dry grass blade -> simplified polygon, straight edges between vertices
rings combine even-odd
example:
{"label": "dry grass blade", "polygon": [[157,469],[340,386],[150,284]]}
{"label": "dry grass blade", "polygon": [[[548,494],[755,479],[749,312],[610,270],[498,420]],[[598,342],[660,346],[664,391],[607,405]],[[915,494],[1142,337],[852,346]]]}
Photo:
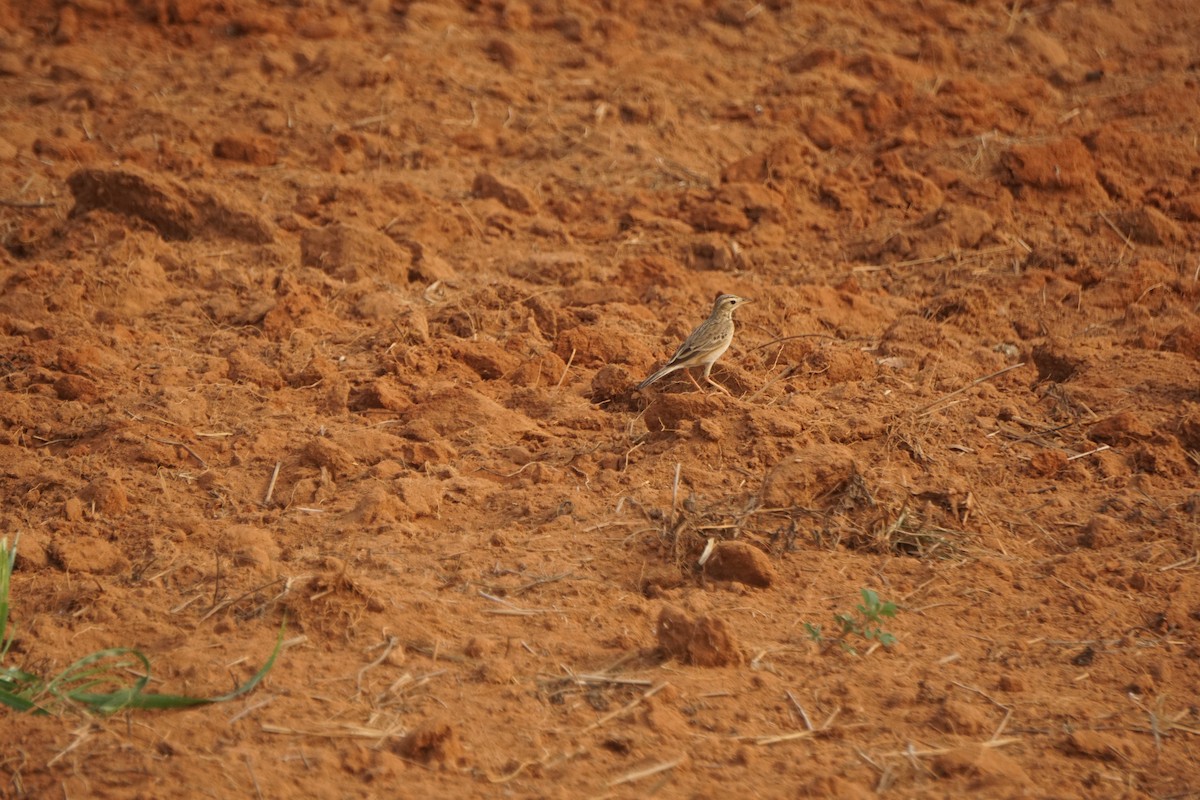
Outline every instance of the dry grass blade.
{"label": "dry grass blade", "polygon": [[514,595],[518,595],[537,587],[556,582],[572,577],[574,573],[570,571],[561,573],[539,577],[513,588],[508,592]]}
{"label": "dry grass blade", "polygon": [[[954,747],[931,748],[922,750],[917,750],[911,747],[902,751],[895,751],[879,754],[883,757],[930,757],[944,755],[958,748]],[[990,739],[979,743],[983,748],[996,748],[1016,744],[1024,740],[1015,736],[1002,739]]]}
{"label": "dry grass blade", "polygon": [[607,684],[616,685],[643,686],[652,686],[652,681],[646,679],[624,678],[616,676],[585,674],[577,674],[573,676],[573,680],[583,684],[598,684],[603,685]]}
{"label": "dry grass blade", "polygon": [[814,731],[806,730],[804,731],[798,731],[786,734],[756,737],[752,737],[751,740],[754,744],[761,746],[767,746],[785,742],[808,738],[814,735]]}
{"label": "dry grass blade", "polygon": [[488,782],[493,784],[506,783],[518,777],[530,767],[537,766],[544,768],[552,768],[583,755],[587,752],[586,748],[580,747],[573,750],[564,751],[555,756],[549,755],[542,759],[519,762],[509,773],[497,776],[488,776]]}
{"label": "dry grass blade", "polygon": [[609,782],[609,786],[611,787],[633,782],[665,772],[678,766],[687,760],[687,756],[683,755],[673,760],[661,763],[645,768],[629,772]]}
{"label": "dry grass blade", "polygon": [[15,208],[24,208],[28,209],[53,207],[57,205],[56,203],[43,201],[20,201],[5,199],[0,199],[0,206]]}
{"label": "dry grass blade", "polygon": [[406,696],[430,683],[433,679],[445,674],[447,670],[439,670],[415,677],[410,673],[406,673],[396,680],[374,698],[374,702],[377,707],[382,706],[385,702]]}
{"label": "dry grass blade", "polygon": [[970,383],[938,398],[913,412],[913,416],[922,416],[937,405],[970,389],[980,384],[993,379],[1006,373],[1019,368],[1025,366],[1025,362],[1022,362],[1003,368],[992,373],[976,379]]}
{"label": "dry grass blade", "polygon": [[388,636],[386,641],[380,645],[384,651],[375,659],[362,667],[358,672],[356,678],[357,690],[360,694],[363,690],[363,678],[366,673],[375,667],[383,663],[393,651],[398,643],[398,639],[394,636]]}
{"label": "dry grass blade", "polygon": [[404,735],[403,728],[396,727],[387,729],[369,728],[346,723],[339,726],[332,726],[324,728],[315,728],[287,727],[264,723],[259,727],[263,732],[284,735],[342,739],[364,739],[383,740]]}
{"label": "dry grass blade", "polygon": [[1160,567],[1158,571],[1162,572],[1178,569],[1190,569],[1200,567],[1200,551],[1198,551],[1190,557],[1166,566]]}
{"label": "dry grass blade", "polygon": [[74,738],[71,743],[47,762],[47,767],[52,766],[63,757],[78,747],[89,738],[90,734],[95,730],[95,726],[90,723],[76,729],[73,733]]}
{"label": "dry grass blade", "polygon": [[480,590],[479,595],[491,601],[501,605],[504,608],[496,609],[491,609],[488,613],[500,615],[517,616],[532,616],[549,613],[555,613],[556,609],[530,609],[520,607],[502,598]]}
{"label": "dry grass blade", "polygon": [[181,441],[164,439],[152,436],[148,436],[147,438],[158,443],[179,447],[183,449],[199,463],[202,468],[208,469],[208,465],[205,460],[198,455],[189,445]]}
{"label": "dry grass blade", "polygon": [[555,389],[561,387],[567,376],[573,363],[576,353],[576,349],[572,347],[572,351],[560,377],[555,385]]}
{"label": "dry grass blade", "polygon": [[[1114,233],[1121,239],[1124,244],[1124,249],[1135,250],[1136,246],[1130,236],[1119,228],[1103,211],[1097,212],[1097,214]],[[1124,250],[1121,255],[1123,256]]]}
{"label": "dry grass blade", "polygon": [[269,483],[264,499],[263,504],[265,506],[269,506],[276,486],[281,467],[282,462],[276,462]]}
{"label": "dry grass blade", "polygon": [[259,585],[236,597],[215,603],[212,608],[200,618],[200,622],[204,621],[223,610],[269,587],[282,583],[289,588],[291,584],[291,579],[285,577],[281,577]]}
{"label": "dry grass blade", "polygon": [[597,729],[612,720],[627,713],[668,686],[668,682],[664,681],[656,685],[621,708],[607,714],[598,719],[583,729],[584,733]]}
{"label": "dry grass blade", "polygon": [[1105,444],[1088,451],[1073,455],[1067,458],[1068,462],[1074,461],[1083,458],[1111,449],[1110,445]]}
{"label": "dry grass blade", "polygon": [[814,729],[811,720],[807,712],[789,689],[785,693],[789,699],[796,708],[805,724],[807,731],[813,731]]}

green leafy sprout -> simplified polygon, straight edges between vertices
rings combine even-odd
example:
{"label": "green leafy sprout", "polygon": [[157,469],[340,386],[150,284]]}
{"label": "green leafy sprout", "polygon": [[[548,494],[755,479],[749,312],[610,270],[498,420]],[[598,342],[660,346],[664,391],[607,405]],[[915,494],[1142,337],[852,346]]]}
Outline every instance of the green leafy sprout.
{"label": "green leafy sprout", "polygon": [[149,659],[139,650],[123,647],[100,650],[78,660],[50,679],[5,664],[15,634],[9,627],[9,595],[19,535],[10,548],[7,537],[0,541],[0,704],[20,712],[51,714],[65,708],[81,708],[94,713],[109,714],[128,709],[173,709],[225,702],[250,692],[272,668],[282,648],[284,631],[282,626],[274,649],[264,666],[247,681],[227,694],[210,698],[144,692],[150,680],[151,665]]}
{"label": "green leafy sprout", "polygon": [[834,615],[836,631],[832,636],[826,637],[819,626],[807,622],[803,625],[811,639],[821,645],[821,653],[826,652],[835,645],[839,645],[843,650],[852,654],[858,653],[851,640],[856,637],[868,642],[875,642],[886,647],[894,645],[897,640],[895,636],[883,629],[884,618],[895,618],[897,610],[893,602],[880,600],[878,595],[873,589],[860,589],[862,602],[856,605],[853,613],[838,613]]}

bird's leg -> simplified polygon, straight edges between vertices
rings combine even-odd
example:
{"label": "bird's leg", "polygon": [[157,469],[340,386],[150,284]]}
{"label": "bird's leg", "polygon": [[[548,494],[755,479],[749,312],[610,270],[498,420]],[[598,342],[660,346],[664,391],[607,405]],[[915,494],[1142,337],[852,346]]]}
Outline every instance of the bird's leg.
{"label": "bird's leg", "polygon": [[723,392],[732,397],[732,394],[727,388],[710,377],[706,376],[706,381],[719,389]]}
{"label": "bird's leg", "polygon": [[716,387],[730,396],[732,396],[728,389],[710,377],[710,373],[713,365],[712,361],[706,365],[703,377],[708,383]]}
{"label": "bird's leg", "polygon": [[688,378],[693,384],[697,390],[703,392],[703,389],[691,373],[690,370],[685,368],[684,370],[685,374]]}

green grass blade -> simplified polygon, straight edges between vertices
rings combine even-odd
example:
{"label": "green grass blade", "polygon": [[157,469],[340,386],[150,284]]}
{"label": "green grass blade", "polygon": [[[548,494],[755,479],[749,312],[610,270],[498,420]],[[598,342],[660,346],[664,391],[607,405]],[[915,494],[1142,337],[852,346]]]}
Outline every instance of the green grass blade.
{"label": "green grass blade", "polygon": [[[146,681],[141,681],[137,686],[106,693],[73,692],[68,696],[71,701],[82,704],[100,713],[110,713],[127,709],[170,709],[191,707],[229,701],[247,693],[257,686],[273,667],[282,647],[286,626],[286,621],[280,629],[274,650],[262,668],[243,684],[227,694],[211,698],[166,694],[146,694],[141,691]],[[140,656],[138,651],[127,651]],[[147,673],[147,681],[149,665],[146,661]]]}
{"label": "green grass blade", "polygon": [[4,660],[13,641],[14,635],[8,630],[9,606],[8,600],[12,573],[14,569],[16,548],[20,538],[18,533],[10,549],[7,537],[0,541],[0,664]]}
{"label": "green grass blade", "polygon": [[47,713],[45,710],[33,702],[20,695],[1,689],[0,690],[0,704],[8,707],[20,712],[30,712],[42,714]]}
{"label": "green grass blade", "polygon": [[261,669],[245,683],[228,694],[214,698],[209,702],[222,702],[234,699],[251,691],[267,674],[273,667],[283,645],[286,626],[286,620],[281,624],[276,645],[267,661]]}
{"label": "green grass blade", "polygon": [[[123,647],[101,650],[79,659],[47,682],[38,676],[12,667],[0,669],[0,704],[21,712],[44,714],[65,705],[81,706],[93,712],[107,714],[126,709],[161,709],[180,708],[228,701],[252,691],[273,667],[282,649],[287,620],[281,624],[275,648],[262,668],[244,683],[227,694],[212,698],[165,694],[147,694],[143,692],[150,681],[151,663],[141,651]],[[0,540],[0,664],[6,656],[14,636],[8,628],[10,586],[15,560],[16,540],[10,548],[7,538]],[[130,673],[137,677],[129,683]]]}
{"label": "green grass blade", "polygon": [[124,689],[119,691],[102,694],[86,694],[72,695],[72,699],[99,713],[109,714],[128,709],[164,709],[183,708],[214,703],[215,699],[179,695],[161,694],[146,694],[136,693],[129,689]]}
{"label": "green grass blade", "polygon": [[[93,653],[76,661],[52,679],[45,687],[44,693],[59,699],[83,703],[89,706],[93,705],[87,698],[104,697],[111,694],[129,692],[136,694],[141,692],[149,681],[150,665],[148,658],[139,651],[127,648],[110,648]],[[140,665],[142,673],[131,687],[117,688],[128,682],[126,671]],[[114,687],[112,692],[93,692],[98,687]],[[138,663],[128,660],[125,656],[133,656]]]}

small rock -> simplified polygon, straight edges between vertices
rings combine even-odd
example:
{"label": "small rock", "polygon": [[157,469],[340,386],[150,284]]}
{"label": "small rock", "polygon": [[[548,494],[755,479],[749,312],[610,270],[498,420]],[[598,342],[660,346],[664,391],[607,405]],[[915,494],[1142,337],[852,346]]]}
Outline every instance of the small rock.
{"label": "small rock", "polygon": [[854,144],[856,140],[855,132],[844,123],[823,112],[816,112],[802,130],[817,147],[823,150],[829,150],[842,146],[848,146]]}
{"label": "small rock", "polygon": [[986,715],[973,705],[949,697],[944,701],[941,706],[933,715],[929,722],[932,727],[945,733],[966,736],[972,736],[977,735],[989,729],[990,721]]}
{"label": "small rock", "polygon": [[481,658],[490,654],[493,650],[493,643],[489,638],[480,636],[472,636],[465,645],[463,651],[466,656],[473,658]]}
{"label": "small rock", "polygon": [[687,222],[696,229],[702,231],[715,231],[728,234],[744,232],[750,229],[753,223],[743,210],[727,202],[716,199],[700,203],[689,210],[687,214]]}
{"label": "small rock", "polygon": [[728,432],[725,425],[720,420],[709,418],[701,418],[694,421],[693,426],[693,431],[697,437],[709,442],[719,442],[726,438]]}
{"label": "small rock", "polygon": [[253,572],[270,573],[280,554],[280,548],[269,530],[250,525],[233,525],[224,530],[222,537],[222,550],[224,554],[231,556],[236,567],[250,568]]}
{"label": "small rock", "polygon": [[[685,422],[690,422],[694,425],[695,421],[714,415],[722,416],[726,408],[726,399],[715,392],[711,394],[703,394],[699,392],[679,393],[660,392],[653,395],[651,401],[644,411],[643,422],[650,433],[682,430]],[[644,391],[653,391],[660,383],[656,383]],[[661,384],[666,385],[665,379]]]}
{"label": "small rock", "polygon": [[1000,678],[998,682],[998,688],[1002,691],[1013,693],[1018,693],[1026,691],[1026,685],[1021,676],[1011,673],[1005,673]]}
{"label": "small rock", "polygon": [[812,166],[817,160],[817,151],[813,146],[800,138],[792,136],[774,142],[766,150],[743,158],[727,166],[722,172],[722,181],[726,183],[750,182],[757,183],[787,181],[803,183],[813,180]]}
{"label": "small rock", "polygon": [[79,28],[78,11],[70,4],[65,4],[60,8],[55,31],[55,42],[59,44],[65,44],[73,42],[78,36]]}

